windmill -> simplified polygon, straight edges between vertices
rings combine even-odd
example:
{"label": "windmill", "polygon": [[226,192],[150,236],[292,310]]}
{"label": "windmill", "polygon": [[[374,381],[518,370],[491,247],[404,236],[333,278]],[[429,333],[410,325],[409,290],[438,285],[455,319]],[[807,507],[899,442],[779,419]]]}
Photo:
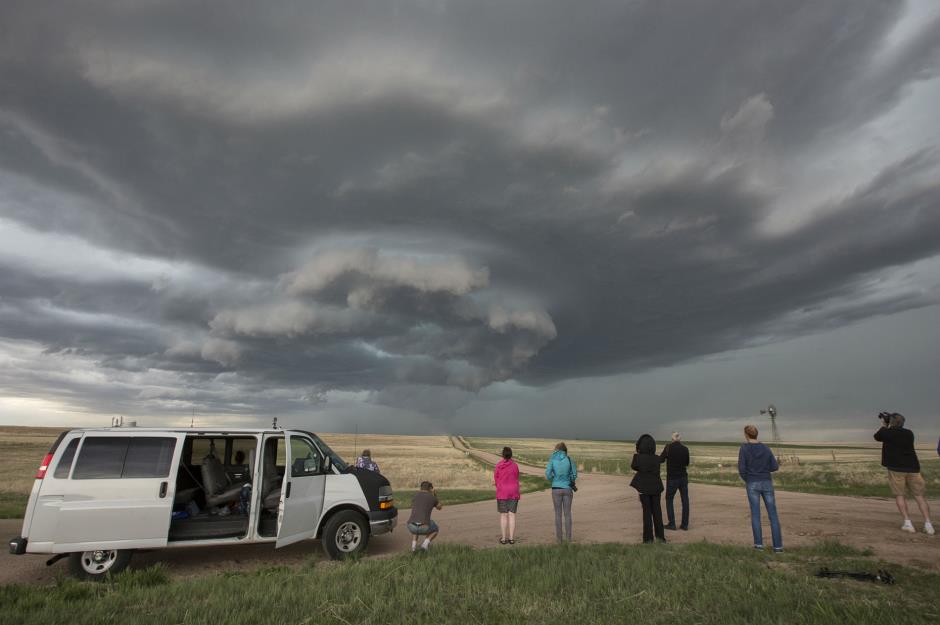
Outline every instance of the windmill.
{"label": "windmill", "polygon": [[780,436],[776,421],[777,413],[776,407],[771,403],[766,409],[759,410],[761,415],[767,415],[770,417],[773,443],[779,455]]}

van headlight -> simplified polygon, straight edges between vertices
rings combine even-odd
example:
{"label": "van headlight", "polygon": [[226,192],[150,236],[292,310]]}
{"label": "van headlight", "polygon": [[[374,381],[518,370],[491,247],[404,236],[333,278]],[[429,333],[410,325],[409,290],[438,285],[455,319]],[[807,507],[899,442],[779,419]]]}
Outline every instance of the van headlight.
{"label": "van headlight", "polygon": [[389,486],[383,486],[379,488],[379,510],[387,510],[394,507],[394,501],[392,488]]}

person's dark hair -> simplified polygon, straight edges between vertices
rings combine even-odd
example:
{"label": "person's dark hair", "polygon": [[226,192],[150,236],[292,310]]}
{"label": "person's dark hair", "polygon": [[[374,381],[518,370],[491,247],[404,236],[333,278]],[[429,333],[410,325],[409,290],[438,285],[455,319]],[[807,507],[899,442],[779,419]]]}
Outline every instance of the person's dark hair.
{"label": "person's dark hair", "polygon": [[431,482],[427,481],[422,481],[420,485],[420,489],[424,491],[428,491],[432,489],[433,488],[433,484]]}
{"label": "person's dark hair", "polygon": [[369,449],[363,449],[362,453],[361,454],[362,457],[367,457],[371,458],[371,450]]}
{"label": "person's dark hair", "polygon": [[559,442],[555,447],[556,452],[557,451],[562,451],[566,453],[567,455],[568,450],[566,444],[563,442]]}
{"label": "person's dark hair", "polygon": [[235,465],[245,464],[245,453],[241,450],[236,450],[233,461]]}
{"label": "person's dark hair", "polygon": [[655,439],[649,434],[643,434],[636,442],[636,447],[637,453],[644,454],[655,454],[656,446]]}
{"label": "person's dark hair", "polygon": [[509,446],[505,446],[502,451],[502,457],[507,460],[511,459],[513,454],[512,455],[512,450]]}

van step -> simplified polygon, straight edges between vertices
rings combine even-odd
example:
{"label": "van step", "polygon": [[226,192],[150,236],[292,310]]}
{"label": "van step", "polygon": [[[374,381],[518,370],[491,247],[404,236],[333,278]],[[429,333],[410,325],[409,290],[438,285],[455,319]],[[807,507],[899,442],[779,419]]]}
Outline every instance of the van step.
{"label": "van step", "polygon": [[182,519],[171,520],[168,541],[201,540],[205,539],[242,537],[246,535],[248,526],[248,516],[228,516],[224,517],[207,515]]}

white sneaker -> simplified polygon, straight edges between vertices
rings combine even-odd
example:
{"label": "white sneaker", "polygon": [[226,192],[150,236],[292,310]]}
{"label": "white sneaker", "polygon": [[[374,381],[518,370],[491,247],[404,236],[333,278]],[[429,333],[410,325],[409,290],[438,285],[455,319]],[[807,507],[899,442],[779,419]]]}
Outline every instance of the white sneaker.
{"label": "white sneaker", "polygon": [[930,522],[926,522],[924,525],[924,532],[929,535],[934,535],[935,531],[933,526]]}
{"label": "white sneaker", "polygon": [[901,530],[911,533],[917,533],[910,519],[904,521],[901,527]]}

